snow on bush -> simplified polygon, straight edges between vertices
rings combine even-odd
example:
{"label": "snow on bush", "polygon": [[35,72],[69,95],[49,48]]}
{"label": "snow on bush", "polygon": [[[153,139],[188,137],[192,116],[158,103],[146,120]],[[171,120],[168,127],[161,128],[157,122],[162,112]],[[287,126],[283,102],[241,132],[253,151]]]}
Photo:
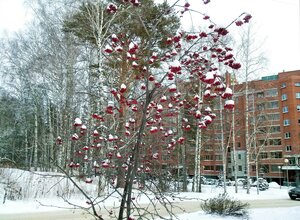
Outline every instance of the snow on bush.
{"label": "snow on bush", "polygon": [[220,194],[216,197],[211,198],[204,201],[204,203],[201,203],[201,207],[204,212],[210,214],[216,214],[222,216],[233,216],[242,217],[248,219],[248,215],[249,215],[247,208],[249,207],[249,204],[235,199],[228,196],[228,194],[224,193]]}

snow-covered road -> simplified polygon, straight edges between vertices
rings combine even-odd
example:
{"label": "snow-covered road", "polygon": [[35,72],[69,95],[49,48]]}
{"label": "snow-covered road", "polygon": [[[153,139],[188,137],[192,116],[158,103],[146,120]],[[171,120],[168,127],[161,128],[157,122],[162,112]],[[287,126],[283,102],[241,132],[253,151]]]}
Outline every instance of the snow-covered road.
{"label": "snow-covered road", "polygon": [[[4,214],[0,214],[0,219],[3,220],[63,220],[81,220],[94,219],[85,212],[81,210],[57,210],[55,211],[38,212],[28,213]],[[300,201],[294,201],[287,199],[261,199],[257,200],[247,200],[249,201],[244,200],[244,202],[248,202],[250,205],[250,209],[263,208],[271,208],[273,209],[285,207],[299,207],[299,213],[300,211]],[[186,201],[182,202],[174,202],[174,207],[173,212],[177,214],[184,213],[184,212],[189,213],[196,212],[201,210],[200,205],[200,201]],[[168,216],[167,212],[161,205],[156,208],[160,215],[164,216]],[[109,216],[107,212],[101,216],[105,219],[115,219],[115,217]]]}

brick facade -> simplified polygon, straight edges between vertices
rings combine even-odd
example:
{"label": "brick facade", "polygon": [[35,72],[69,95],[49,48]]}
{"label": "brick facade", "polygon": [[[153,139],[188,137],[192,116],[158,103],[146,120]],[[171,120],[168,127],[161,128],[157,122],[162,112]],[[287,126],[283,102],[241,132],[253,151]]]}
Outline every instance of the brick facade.
{"label": "brick facade", "polygon": [[[256,162],[258,163],[259,175],[271,181],[276,181],[281,184],[289,182],[291,184],[299,183],[300,169],[300,70],[296,71],[282,72],[276,75],[266,77],[262,77],[262,79],[248,82],[248,110],[246,107],[246,83],[234,85],[234,97],[236,106],[234,111],[235,137],[235,146],[237,162],[237,177],[245,177],[247,168],[246,159],[246,127],[249,134],[250,164],[250,176],[256,178]],[[228,145],[227,152],[227,177],[233,179],[235,171],[233,165],[234,158],[233,151],[233,145],[231,124],[232,120],[232,113],[224,110],[222,123],[224,134],[220,141],[220,129],[221,125],[220,120],[216,120],[214,127],[209,129],[206,133],[211,133],[203,146],[201,171],[202,169],[202,175],[216,178],[222,171],[222,157],[221,148],[223,139],[223,148]],[[246,112],[248,112],[248,127],[246,120]]]}

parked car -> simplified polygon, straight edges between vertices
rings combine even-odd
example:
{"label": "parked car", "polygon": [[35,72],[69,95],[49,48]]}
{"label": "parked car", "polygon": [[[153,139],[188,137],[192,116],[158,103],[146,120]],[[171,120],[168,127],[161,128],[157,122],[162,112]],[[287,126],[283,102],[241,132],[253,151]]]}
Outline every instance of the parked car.
{"label": "parked car", "polygon": [[259,190],[263,190],[261,191],[268,189],[269,189],[269,183],[267,182],[268,181],[262,178],[258,178],[258,180],[253,182],[251,185],[251,186],[258,187],[259,187]]}
{"label": "parked car", "polygon": [[[247,180],[243,178],[238,178],[237,181],[237,185],[239,186],[243,186],[245,181]],[[235,186],[235,181],[232,181],[232,185]]]}
{"label": "parked car", "polygon": [[[217,179],[217,186],[224,186],[224,182],[223,179],[219,179],[218,181]],[[232,181],[228,179],[227,178],[225,182],[226,186],[231,186],[232,185]]]}
{"label": "parked car", "polygon": [[[204,176],[200,176],[201,180],[201,184],[205,184],[206,182],[206,178]],[[194,177],[190,177],[188,178],[187,179],[188,184],[189,183],[193,183],[194,179]]]}
{"label": "parked car", "polygon": [[288,191],[289,197],[293,200],[297,199],[295,198],[300,198],[300,186],[293,188]]}
{"label": "parked car", "polygon": [[217,182],[217,180],[215,179],[206,178],[206,180],[204,184],[207,185],[215,185]]}

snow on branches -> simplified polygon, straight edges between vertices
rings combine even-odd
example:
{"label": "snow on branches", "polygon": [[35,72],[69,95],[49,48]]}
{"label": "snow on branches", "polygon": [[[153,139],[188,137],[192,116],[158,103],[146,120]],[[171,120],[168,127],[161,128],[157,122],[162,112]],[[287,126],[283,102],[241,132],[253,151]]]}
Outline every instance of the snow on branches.
{"label": "snow on branches", "polygon": [[[70,159],[69,164],[70,169],[77,169],[81,166],[93,167],[95,173],[102,173],[107,179],[114,180],[117,174],[116,170],[120,169],[129,174],[140,175],[154,175],[158,170],[159,165],[169,163],[174,159],[175,151],[178,146],[185,143],[187,139],[183,134],[190,132],[193,126],[204,129],[210,126],[218,115],[214,111],[213,100],[219,97],[224,101],[224,109],[228,111],[234,108],[233,94],[227,72],[231,72],[240,68],[241,64],[235,60],[233,50],[226,43],[226,38],[229,33],[228,27],[220,27],[213,23],[208,15],[203,14],[203,20],[208,27],[193,33],[182,29],[174,30],[154,36],[144,35],[156,29],[160,22],[160,18],[154,23],[143,21],[143,15],[140,16],[143,33],[130,33],[120,27],[107,31],[108,35],[105,42],[101,47],[104,58],[103,62],[107,72],[103,75],[107,78],[99,106],[96,112],[92,113],[89,119],[77,117],[74,121],[74,131],[70,138],[74,146],[74,157]],[[140,9],[143,5],[143,1],[133,0],[127,1],[123,0],[118,3],[108,3],[106,10],[109,16],[116,16],[124,10],[130,9],[132,13],[140,13]],[[162,12],[168,17],[172,15],[181,17],[184,12],[191,10],[191,5],[186,1],[178,10],[169,8]],[[250,21],[251,15],[243,14],[232,23],[240,26]],[[85,180],[86,184],[92,182],[91,171]],[[169,154],[171,159],[165,161],[163,155]],[[62,139],[58,138],[56,143],[60,144],[64,143]],[[108,77],[110,72],[116,74]],[[87,166],[88,162],[95,165]],[[141,181],[138,185],[145,185]],[[210,3],[203,0],[204,4]]]}

